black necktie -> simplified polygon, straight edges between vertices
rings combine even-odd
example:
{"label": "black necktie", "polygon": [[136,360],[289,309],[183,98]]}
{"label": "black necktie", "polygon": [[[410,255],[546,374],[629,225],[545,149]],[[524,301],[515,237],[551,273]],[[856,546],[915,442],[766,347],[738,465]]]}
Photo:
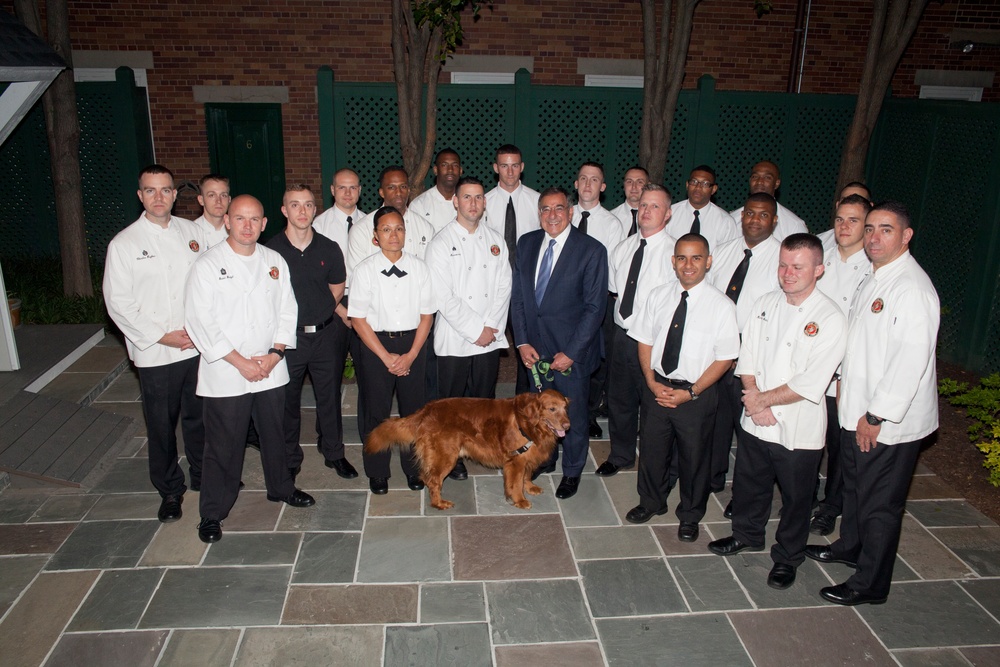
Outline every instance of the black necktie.
{"label": "black necktie", "polygon": [[695,209],[694,214],[694,219],[689,233],[696,234],[700,234],[701,229],[700,226],[700,211]]}
{"label": "black necktie", "polygon": [[622,319],[627,319],[632,314],[633,310],[637,283],[641,269],[646,239],[641,239],[638,248],[633,255],[625,288],[623,292],[619,309],[619,313]]}
{"label": "black necktie", "polygon": [[581,220],[578,228],[582,233],[587,233],[588,227],[588,219],[590,215],[590,211],[581,211]]}
{"label": "black necktie", "polygon": [[681,292],[681,298],[672,318],[661,361],[664,378],[678,367],[686,316],[688,291]]}
{"label": "black necktie", "polygon": [[631,209],[631,213],[632,221],[630,229],[628,233],[628,237],[637,233],[637,209]]}
{"label": "black necktie", "polygon": [[348,215],[346,219],[347,223],[348,232],[349,232],[353,224],[352,216]]}
{"label": "black necktie", "polygon": [[407,272],[400,270],[397,266],[393,265],[389,270],[382,270],[381,273],[388,277],[394,276],[400,278],[401,278],[407,275]]}
{"label": "black necktie", "polygon": [[509,252],[509,263],[513,268],[515,258],[516,248],[516,214],[512,196],[508,201],[505,214],[504,235],[504,239]]}
{"label": "black necktie", "polygon": [[752,253],[750,249],[746,249],[744,258],[734,272],[727,288],[726,293],[733,302],[737,304],[747,274]]}

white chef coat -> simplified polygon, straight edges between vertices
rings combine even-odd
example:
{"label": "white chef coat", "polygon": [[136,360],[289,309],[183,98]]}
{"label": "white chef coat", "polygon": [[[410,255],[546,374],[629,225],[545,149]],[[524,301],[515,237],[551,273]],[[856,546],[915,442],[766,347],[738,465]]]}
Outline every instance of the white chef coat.
{"label": "white chef coat", "polygon": [[[774,230],[773,235],[779,242],[784,240],[788,236],[794,233],[808,233],[808,229],[803,220],[790,210],[783,206],[778,202],[776,213],[778,220]],[[742,214],[743,208],[742,206],[729,213],[736,222],[738,228],[742,230]]]}
{"label": "white chef coat", "polygon": [[[871,272],[871,264],[864,251],[860,250],[846,260],[842,260],[837,245],[824,253],[824,273],[817,283],[817,288],[832,299],[838,306],[844,315],[848,317],[852,301],[855,293],[864,279]],[[833,379],[827,391],[827,396],[835,397],[837,381]]]}
{"label": "white chef coat", "polygon": [[695,383],[714,361],[735,359],[739,353],[740,345],[734,303],[705,280],[688,290],[687,309],[677,369],[668,374],[663,373],[662,358],[673,317],[684,289],[678,281],[656,287],[642,303],[637,316],[628,334],[639,342],[652,347],[651,368],[663,377]]}
{"label": "white chef coat", "polygon": [[346,258],[348,247],[348,229],[347,216],[350,214],[352,227],[368,215],[356,207],[351,214],[342,212],[335,204],[328,209],[316,216],[313,222],[313,229],[338,244]]}
{"label": "white chef coat", "polygon": [[267,378],[256,382],[247,381],[235,367],[223,358],[233,350],[247,358],[263,355],[276,344],[283,344],[288,348],[295,348],[298,310],[291,285],[289,270],[285,261],[276,251],[258,244],[251,256],[245,257],[234,252],[227,242],[214,247],[196,263],[189,278],[186,293],[186,328],[192,340],[201,352],[197,393],[206,397],[230,397],[269,390],[288,384],[289,377],[285,360],[281,359]]}
{"label": "white chef coat", "polygon": [[[356,267],[361,261],[375,254],[381,254],[379,247],[374,242],[374,211],[353,225],[348,236],[348,243],[345,262],[349,279]],[[406,232],[404,250],[420,259],[424,258],[427,245],[433,237],[435,232],[430,224],[414,213],[412,209],[408,209],[403,215]]]}
{"label": "white chef coat", "polygon": [[386,331],[407,331],[416,329],[419,325],[421,315],[435,313],[437,309],[429,268],[421,259],[404,252],[394,266],[407,274],[402,277],[383,275],[382,271],[389,271],[394,264],[380,251],[357,265],[351,279],[351,297],[348,307],[348,315],[353,318],[363,318],[375,332]]}
{"label": "white chef coat", "polygon": [[822,232],[817,235],[823,247],[824,252],[836,247],[837,247],[835,232],[833,228],[827,230]]}
{"label": "white chef coat", "polygon": [[[777,270],[781,243],[772,236],[757,244],[753,249],[749,267],[737,305],[737,318],[741,332],[744,331],[755,301],[764,294],[778,288]],[[744,259],[747,246],[742,236],[724,244],[717,250],[713,251],[713,263],[708,273],[708,279],[716,288],[725,293],[735,270]]]}
{"label": "white chef coat", "polygon": [[936,374],[936,344],[940,318],[940,306],[937,293],[930,279],[907,250],[903,255],[869,275],[860,287],[852,304],[846,354],[842,366],[841,394],[838,406],[841,426],[853,431],[866,412],[884,419],[878,438],[880,444],[896,444],[917,441],[938,428],[938,400]]}
{"label": "white chef coat", "polygon": [[[504,332],[510,301],[512,277],[507,248],[501,235],[481,223],[472,234],[454,220],[438,233],[427,248],[426,261],[431,271],[432,284],[440,315],[435,319],[434,348],[438,356],[469,357],[508,347]],[[474,344],[486,326],[498,330],[496,341],[485,348]]]}
{"label": "white chef coat", "polygon": [[[710,247],[710,252],[714,253],[725,243],[742,236],[741,225],[734,225],[731,217],[725,210],[710,201],[706,206],[699,210],[700,234],[708,240]],[[672,214],[667,227],[673,237],[678,238],[690,232],[694,219],[694,209],[689,200],[684,200],[671,205]]]}
{"label": "white chef coat", "polygon": [[171,217],[166,230],[143,216],[117,234],[108,245],[103,283],[103,294],[108,312],[125,337],[128,354],[137,367],[152,367],[170,364],[197,356],[196,349],[183,350],[158,343],[164,334],[184,328],[184,290],[189,271],[196,261],[207,249],[208,243],[201,229],[185,218]]}
{"label": "white chef coat", "polygon": [[539,214],[538,207],[539,193],[521,183],[512,193],[505,192],[499,185],[486,194],[486,214],[483,221],[491,228],[496,231],[503,237],[506,218],[506,210],[509,199],[513,199],[516,219],[516,241],[525,233],[539,229]]}
{"label": "white chef coat", "polygon": [[636,288],[632,312],[628,318],[622,318],[620,312],[622,299],[627,283],[633,257],[643,239],[641,231],[621,242],[609,256],[609,290],[619,295],[615,302],[614,320],[617,325],[628,330],[636,318],[641,306],[656,287],[677,280],[671,261],[676,242],[675,238],[668,233],[666,228],[646,238],[646,246],[643,252],[643,259]]}
{"label": "white chef coat", "polygon": [[431,225],[436,233],[456,218],[456,211],[452,197],[445,198],[435,185],[413,199],[410,203],[408,209]]}
{"label": "white chef coat", "polygon": [[754,375],[758,390],[765,391],[786,385],[803,399],[790,404],[770,407],[778,424],[771,426],[757,426],[743,410],[741,425],[744,430],[762,440],[780,445],[790,450],[816,450],[825,447],[826,415],[825,391],[844,354],[847,324],[846,318],[836,304],[819,290],[814,289],[801,305],[788,304],[785,294],[780,289],[764,295],[755,302],[750,319],[743,331],[743,340],[735,372],[737,376]]}
{"label": "white chef coat", "polygon": [[626,199],[626,201],[610,211],[621,222],[625,235],[627,236],[632,227],[633,222],[632,211],[636,211],[636,216],[638,209],[636,208],[632,208]]}
{"label": "white chef coat", "polygon": [[228,238],[228,231],[224,223],[218,230],[202,215],[192,222],[201,229],[206,239],[206,250],[214,246]]}

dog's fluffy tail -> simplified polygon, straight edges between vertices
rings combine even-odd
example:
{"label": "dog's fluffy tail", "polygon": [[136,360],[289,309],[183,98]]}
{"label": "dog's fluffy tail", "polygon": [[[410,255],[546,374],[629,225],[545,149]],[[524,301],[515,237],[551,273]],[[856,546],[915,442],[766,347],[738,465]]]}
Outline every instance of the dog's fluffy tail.
{"label": "dog's fluffy tail", "polygon": [[391,418],[384,421],[370,433],[364,448],[367,453],[377,453],[388,449],[395,445],[409,446],[413,444],[416,438],[408,418]]}

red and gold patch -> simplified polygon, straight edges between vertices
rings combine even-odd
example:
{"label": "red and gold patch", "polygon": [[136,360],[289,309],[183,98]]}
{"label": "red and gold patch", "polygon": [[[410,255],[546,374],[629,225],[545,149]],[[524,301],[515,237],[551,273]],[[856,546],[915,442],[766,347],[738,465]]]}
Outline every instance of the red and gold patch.
{"label": "red and gold patch", "polygon": [[498,245],[495,244],[490,247],[490,251],[493,256],[499,256],[500,252],[500,249]]}
{"label": "red and gold patch", "polygon": [[819,331],[818,325],[814,322],[810,322],[804,327],[804,332],[806,336],[812,337],[817,335]]}
{"label": "red and gold patch", "polygon": [[884,306],[884,301],[880,298],[878,298],[872,303],[871,310],[874,313],[879,313],[883,310]]}
{"label": "red and gold patch", "polygon": [[200,249],[200,247],[199,243],[195,240],[191,240],[189,243],[189,249],[193,252],[197,253]]}
{"label": "red and gold patch", "polygon": [[276,280],[278,279],[280,274],[279,270],[276,266],[272,266],[270,269],[269,274],[272,279]]}

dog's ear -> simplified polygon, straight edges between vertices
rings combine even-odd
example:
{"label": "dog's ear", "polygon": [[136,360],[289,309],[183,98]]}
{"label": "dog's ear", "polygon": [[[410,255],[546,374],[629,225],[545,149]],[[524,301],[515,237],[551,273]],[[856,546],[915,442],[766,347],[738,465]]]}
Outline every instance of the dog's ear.
{"label": "dog's ear", "polygon": [[523,393],[515,396],[515,416],[518,421],[519,425],[523,422],[529,424],[536,422],[540,416],[541,408],[542,394],[528,393]]}

